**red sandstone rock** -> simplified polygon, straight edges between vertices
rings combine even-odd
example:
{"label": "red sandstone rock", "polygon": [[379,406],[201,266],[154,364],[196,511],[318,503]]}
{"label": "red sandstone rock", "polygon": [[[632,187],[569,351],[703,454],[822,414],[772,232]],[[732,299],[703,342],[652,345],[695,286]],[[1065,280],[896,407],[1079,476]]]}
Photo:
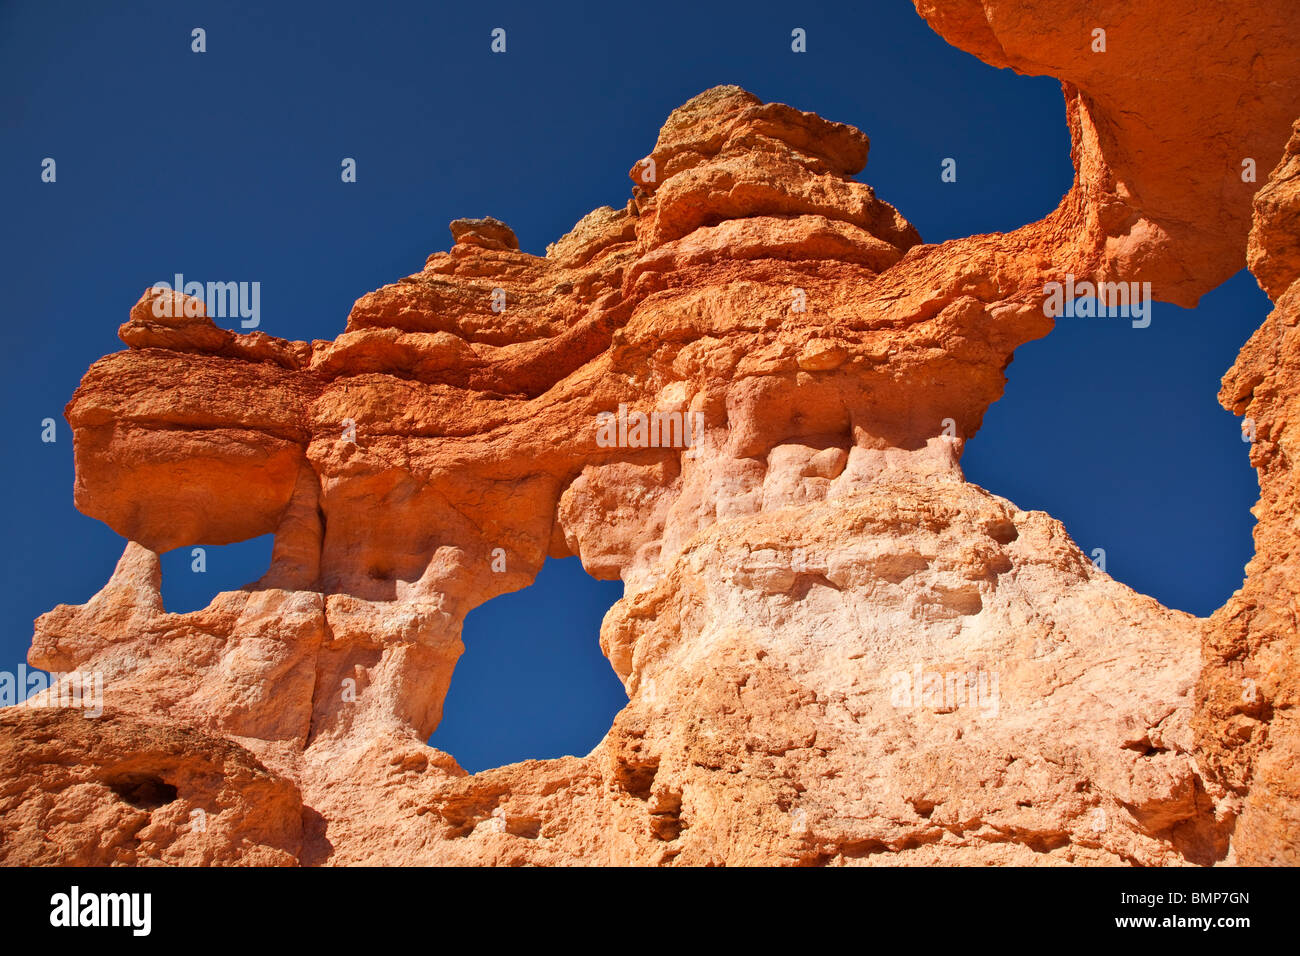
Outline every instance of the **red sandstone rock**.
{"label": "red sandstone rock", "polygon": [[450,230],[455,242],[469,244],[491,249],[518,250],[519,244],[514,232],[504,223],[492,217],[479,219],[457,219],[450,224]]}
{"label": "red sandstone rock", "polygon": [[1244,417],[1247,438],[1253,433],[1249,457],[1259,476],[1262,497],[1256,507],[1255,551],[1243,588],[1211,618],[1205,644],[1205,664],[1198,690],[1198,741],[1205,765],[1246,800],[1234,840],[1237,862],[1253,865],[1300,863],[1300,735],[1295,716],[1300,690],[1300,559],[1295,518],[1300,501],[1296,467],[1287,450],[1296,441],[1295,411],[1300,408],[1300,260],[1297,250],[1300,221],[1300,183],[1297,179],[1300,127],[1297,122],[1282,159],[1256,197],[1256,216],[1248,250],[1252,269],[1276,307],[1244,347],[1223,381],[1219,397],[1224,407]]}
{"label": "red sandstone rock", "polygon": [[172,721],[144,718],[111,711],[90,720],[74,710],[13,707],[0,712],[0,776],[6,783],[0,799],[0,863],[7,865],[291,865],[303,860],[302,829],[312,823],[293,784],[263,767],[249,752],[230,740],[202,733]]}
{"label": "red sandstone rock", "polygon": [[[1188,306],[1242,268],[1252,214],[1251,200],[1286,143],[1289,125],[1300,112],[1300,85],[1295,82],[1300,29],[1291,6],[1279,1],[1210,10],[1192,1],[1090,4],[1066,0],[914,0],[918,11],[947,41],[993,65],[1061,79],[1070,115],[1077,172],[1075,189],[1086,192],[1090,230],[1101,240],[1098,273],[1127,281],[1151,281],[1158,299]],[[1254,159],[1260,181],[1242,181],[1244,159]],[[1094,52],[1097,29],[1105,30],[1105,52]]]}
{"label": "red sandstone rock", "polygon": [[[257,825],[256,858],[318,863],[953,863],[1200,864],[1294,860],[1296,842],[1294,549],[1295,476],[1285,451],[1296,312],[1294,144],[1257,198],[1250,261],[1278,306],[1224,381],[1223,402],[1259,424],[1251,459],[1261,471],[1259,550],[1244,591],[1208,623],[1168,609],[1097,572],[1057,522],[965,483],[958,463],[1020,344],[1050,332],[1043,285],[1066,275],[1153,283],[1159,297],[1189,304],[1245,263],[1254,185],[1240,181],[1240,153],[1271,167],[1299,110],[1295,26],[1280,2],[1208,16],[1187,5],[1145,3],[1107,17],[1108,53],[1090,52],[1090,19],[1069,4],[952,1],[918,6],[946,38],[995,64],[1063,77],[1078,179],[1055,212],[1016,231],[926,246],[900,213],[854,179],[869,151],[862,132],[723,86],[673,111],[648,157],[631,167],[635,198],[627,210],[596,209],[537,258],[498,220],[456,220],[453,245],[406,279],[361,297],[334,342],[298,343],[221,331],[174,293],[146,292],[120,332],[129,349],[96,362],[69,403],[77,463],[76,504],[130,540],[112,580],[86,606],[60,606],[38,620],[30,662],[52,669],[100,669],[115,718],[149,727],[123,742],[68,718],[53,724],[62,768],[9,751],[26,796],[3,806],[8,860],[194,861],[197,849],[169,837],[121,845],[146,822],[102,787],[85,793],[50,847],[38,842],[40,796],[103,777],[109,747],[154,753],[151,735],[190,734],[215,786],[239,787],[240,813],[260,813],[244,759],[260,761],[276,809],[219,832]],[[599,639],[630,700],[592,754],[467,773],[427,745],[461,649],[460,624],[474,606],[530,583],[546,557],[571,555],[626,586]],[[276,533],[272,565],[262,580],[189,615],[161,606],[157,551]],[[611,447],[600,439],[601,412],[702,422],[694,447]],[[150,758],[147,773],[182,793],[188,763]],[[87,855],[92,816],[123,839]],[[1153,71],[1151,58],[1177,41],[1185,66]],[[1245,707],[1233,697],[1248,671],[1262,696]],[[245,862],[231,841],[203,861]],[[33,710],[3,715],[23,727]]]}

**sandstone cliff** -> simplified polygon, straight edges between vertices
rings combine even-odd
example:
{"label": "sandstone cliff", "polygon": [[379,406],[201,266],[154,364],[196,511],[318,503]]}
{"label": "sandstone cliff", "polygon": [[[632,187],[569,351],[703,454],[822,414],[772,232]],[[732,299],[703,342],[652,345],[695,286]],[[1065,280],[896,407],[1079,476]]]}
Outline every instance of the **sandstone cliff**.
{"label": "sandstone cliff", "polygon": [[[946,39],[995,65],[1062,78],[1077,178],[1051,215],[1014,232],[927,245],[902,215],[858,180],[869,146],[861,131],[724,86],[704,92],[670,114],[650,154],[632,166],[633,202],[594,210],[539,258],[497,220],[461,220],[420,272],[359,298],[336,340],[305,343],[219,330],[186,296],[147,290],[119,332],[128,349],[94,363],[66,409],[76,439],[76,504],[130,541],[112,578],[87,605],[58,607],[38,619],[29,662],[53,671],[102,670],[108,710],[99,723],[28,707],[6,710],[0,856],[6,863],[211,863],[868,864],[1296,862],[1298,822],[1296,481],[1288,411],[1299,403],[1297,176],[1300,28],[1283,2],[1202,15],[1194,5],[1147,2],[1084,15],[1078,4],[917,0],[919,10]],[[959,463],[1019,344],[1049,333],[1044,284],[1067,276],[1151,283],[1156,297],[1188,305],[1243,266],[1248,261],[1277,307],[1224,379],[1222,401],[1258,428],[1251,455],[1261,477],[1257,553],[1244,588],[1208,622],[1167,608],[1100,573],[1055,520],[965,482]],[[578,555],[589,572],[627,586],[601,628],[600,643],[630,699],[589,756],[527,762],[472,775],[423,742],[438,724],[470,609],[531,582],[547,556]],[[275,533],[272,566],[260,581],[187,615],[162,607],[158,552]],[[603,442],[603,412],[700,424],[692,442]],[[1244,156],[1276,168],[1264,189],[1240,179]],[[1090,50],[1092,20],[1108,25],[1108,53]]]}

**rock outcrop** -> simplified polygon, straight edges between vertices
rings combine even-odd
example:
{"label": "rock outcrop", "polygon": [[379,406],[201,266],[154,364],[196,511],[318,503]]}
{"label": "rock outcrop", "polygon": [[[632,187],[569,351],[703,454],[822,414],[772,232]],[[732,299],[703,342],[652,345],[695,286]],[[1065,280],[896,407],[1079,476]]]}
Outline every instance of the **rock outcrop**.
{"label": "rock outcrop", "polygon": [[[420,272],[358,299],[338,339],[305,343],[217,329],[196,299],[147,289],[119,333],[129,348],[94,363],[67,407],[76,450],[76,505],[129,540],[112,580],[85,606],[59,606],[38,620],[29,662],[54,671],[102,671],[108,708],[99,723],[26,705],[3,713],[8,787],[0,807],[0,858],[7,862],[844,864],[951,863],[1199,864],[1295,861],[1297,832],[1295,477],[1287,422],[1296,389],[1296,139],[1264,190],[1241,180],[1243,156],[1272,165],[1300,108],[1297,27],[1280,1],[1210,15],[1154,1],[1085,16],[1068,3],[921,2],[920,11],[948,40],[995,64],[1062,77],[1078,178],[1053,214],[1014,232],[926,245],[900,213],[857,180],[869,148],[861,131],[721,86],[673,111],[650,154],[633,165],[629,206],[594,210],[539,258],[494,218],[455,221],[452,249],[431,255]],[[1257,554],[1244,590],[1208,622],[1164,607],[1100,573],[1055,521],[965,482],[959,462],[1019,345],[1048,333],[1045,283],[1066,278],[1150,282],[1157,297],[1188,304],[1243,266],[1249,260],[1278,306],[1224,381],[1223,404],[1254,419],[1262,492]],[[545,559],[571,555],[626,590],[601,627],[600,643],[630,699],[591,755],[517,764],[473,775],[424,742],[438,724],[470,609],[531,582]],[[261,580],[187,615],[162,607],[158,553],[177,547],[235,541],[274,532],[273,564]],[[1092,18],[1109,31],[1107,53],[1091,52]],[[1177,39],[1178,67],[1149,68]],[[203,808],[213,822],[200,833],[182,823]]]}
{"label": "rock outcrop", "polygon": [[249,751],[230,740],[170,721],[110,711],[89,719],[71,709],[6,708],[0,715],[5,745],[0,751],[4,792],[0,796],[4,841],[0,851],[7,865],[233,865],[284,866],[302,861],[303,831],[313,820],[293,783],[267,770]]}
{"label": "rock outcrop", "polygon": [[1204,765],[1246,800],[1234,841],[1238,860],[1255,864],[1300,865],[1300,730],[1295,709],[1300,702],[1300,536],[1295,519],[1300,504],[1296,449],[1300,434],[1300,251],[1300,121],[1296,123],[1282,158],[1255,200],[1255,219],[1249,242],[1249,265],[1276,307],[1246,345],[1224,379],[1219,396],[1223,406],[1241,416],[1261,488],[1255,533],[1256,551],[1244,587],[1211,619],[1198,698],[1198,746]]}

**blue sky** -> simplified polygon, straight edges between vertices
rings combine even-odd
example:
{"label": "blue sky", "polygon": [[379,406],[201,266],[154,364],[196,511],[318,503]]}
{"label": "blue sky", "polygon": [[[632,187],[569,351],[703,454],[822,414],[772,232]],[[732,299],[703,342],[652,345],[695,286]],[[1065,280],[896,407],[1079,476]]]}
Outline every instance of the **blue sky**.
{"label": "blue sky", "polygon": [[[6,309],[4,497],[9,502],[0,668],[12,670],[26,653],[33,618],[59,602],[82,602],[105,582],[124,544],[113,532],[72,508],[72,449],[62,409],[90,362],[121,347],[115,331],[144,287],[175,274],[261,283],[262,330],[291,339],[333,338],[357,296],[420,269],[428,253],[449,247],[448,221],[493,214],[513,226],[525,251],[539,253],[593,207],[626,202],[630,164],[648,152],[667,112],[701,90],[725,82],[864,129],[873,142],[863,179],[914,222],[927,242],[1017,227],[1052,210],[1072,179],[1058,83],[995,70],[943,43],[904,1],[818,5],[766,2],[621,4],[67,3],[54,0],[0,4],[0,201],[5,214],[0,263]],[[1086,552],[1103,546],[1112,575],[1172,606],[1205,615],[1239,586],[1250,552],[1256,485],[1235,420],[1216,405],[1218,380],[1269,306],[1251,278],[1241,273],[1190,310],[1160,305],[1144,331],[1113,320],[1063,320],[1048,338],[1020,349],[1009,371],[1008,389],[966,451],[967,477],[1020,504],[1059,516]],[[437,743],[473,770],[523,758],[587,752],[606,730],[623,696],[597,646],[598,622],[621,586],[588,579],[572,561],[549,563],[534,587],[473,611]],[[164,595],[169,609],[187,610],[258,577],[269,561],[269,538],[210,550],[206,575],[190,574],[188,553],[164,556]],[[40,421],[59,418],[58,442],[40,442]],[[942,158],[958,159],[958,182],[940,183]],[[490,53],[492,28],[507,29],[507,53]],[[357,183],[340,183],[342,158],[357,159]],[[808,53],[790,52],[791,29],[806,29]],[[40,182],[42,158],[57,160],[57,183]],[[206,29],[207,53],[191,53],[192,28]]]}

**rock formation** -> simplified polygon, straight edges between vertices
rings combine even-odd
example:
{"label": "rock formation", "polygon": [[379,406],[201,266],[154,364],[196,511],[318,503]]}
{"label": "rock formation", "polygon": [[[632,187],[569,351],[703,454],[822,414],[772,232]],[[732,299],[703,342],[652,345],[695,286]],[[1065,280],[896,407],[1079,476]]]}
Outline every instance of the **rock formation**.
{"label": "rock formation", "polygon": [[1245,585],[1210,621],[1198,694],[1197,739],[1203,765],[1234,791],[1247,796],[1234,839],[1238,860],[1255,864],[1300,865],[1300,732],[1295,713],[1300,686],[1300,533],[1295,520],[1300,501],[1295,449],[1300,433],[1296,418],[1300,405],[1300,160],[1300,124],[1298,120],[1278,166],[1255,198],[1255,218],[1249,241],[1249,266],[1276,306],[1224,377],[1219,397],[1224,407],[1244,416],[1244,424],[1254,435],[1249,457],[1260,479],[1261,497],[1256,509],[1255,550]]}
{"label": "rock formation", "polygon": [[[634,201],[593,211],[539,257],[525,252],[497,219],[457,220],[451,250],[431,255],[420,272],[358,299],[339,338],[308,343],[218,330],[196,299],[147,289],[119,332],[128,349],[95,362],[66,408],[76,438],[76,504],[130,541],[109,583],[85,605],[58,607],[39,618],[29,662],[49,670],[104,672],[106,713],[97,721],[29,706],[3,712],[0,860],[11,863],[931,864],[1296,862],[1298,821],[1296,481],[1288,410],[1300,407],[1297,133],[1265,187],[1241,181],[1242,157],[1273,165],[1300,110],[1299,27],[1280,1],[1206,14],[1189,3],[1112,4],[1086,15],[1076,2],[917,1],[919,10],[946,39],[995,65],[1062,78],[1077,181],[1052,215],[1013,232],[926,245],[899,212],[854,178],[868,159],[861,131],[721,86],[672,111],[649,155],[633,165]],[[1050,332],[1044,284],[1066,277],[1150,282],[1157,297],[1187,305],[1245,265],[1248,261],[1277,306],[1223,381],[1223,404],[1254,421],[1261,486],[1256,556],[1243,589],[1209,621],[1165,608],[1099,572],[1057,522],[964,481],[959,462],[1019,345]],[[602,625],[600,643],[630,698],[592,754],[516,764],[472,775],[424,742],[438,724],[470,609],[531,582],[545,559],[572,555],[626,589]],[[189,614],[167,613],[160,598],[159,552],[275,533],[272,566],[261,580]],[[1091,51],[1093,21],[1107,29],[1107,53]]]}

